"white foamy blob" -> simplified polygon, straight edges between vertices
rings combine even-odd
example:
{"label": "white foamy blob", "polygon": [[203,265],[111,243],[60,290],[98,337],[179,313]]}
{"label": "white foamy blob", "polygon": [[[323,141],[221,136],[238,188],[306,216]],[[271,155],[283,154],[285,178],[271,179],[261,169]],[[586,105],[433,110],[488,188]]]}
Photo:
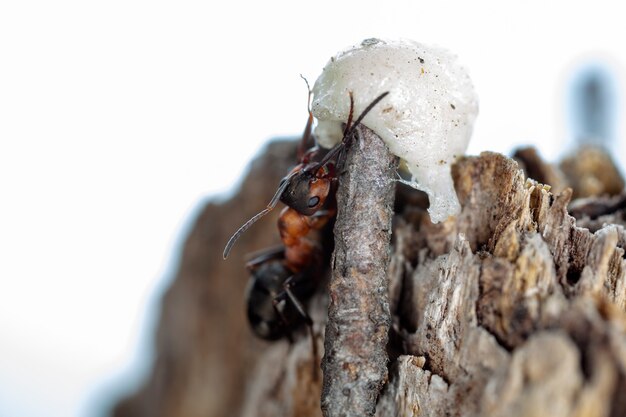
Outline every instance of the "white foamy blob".
{"label": "white foamy blob", "polygon": [[386,91],[391,92],[365,118],[362,123],[375,132],[384,140],[391,152],[405,161],[412,178],[406,183],[427,193],[430,201],[429,214],[433,222],[439,222],[459,213],[460,209],[450,172],[450,166],[456,158],[464,154],[467,147],[478,110],[478,101],[471,81],[465,69],[458,64],[455,56],[443,49],[430,47],[411,41],[388,41],[370,38],[358,45],[339,53],[328,62],[313,88],[314,96],[312,111],[318,122],[315,133],[320,146],[331,147],[342,139],[341,123],[346,123],[350,109],[349,92],[353,93],[355,103],[354,114],[355,119],[377,96]]}

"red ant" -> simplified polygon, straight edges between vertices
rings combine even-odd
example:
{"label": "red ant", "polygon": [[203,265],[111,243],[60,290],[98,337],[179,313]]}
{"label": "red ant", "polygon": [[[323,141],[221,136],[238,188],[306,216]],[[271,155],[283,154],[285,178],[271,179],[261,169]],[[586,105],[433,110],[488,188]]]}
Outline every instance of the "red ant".
{"label": "red ant", "polygon": [[306,150],[313,140],[311,132],[313,117],[310,106],[311,92],[309,87],[308,121],[298,150],[299,164],[283,179],[267,207],[249,220],[232,236],[225,247],[223,255],[225,260],[238,238],[258,220],[274,208],[279,200],[286,204],[279,217],[278,226],[283,246],[274,250],[270,250],[248,262],[246,266],[252,275],[247,291],[247,315],[252,329],[258,337],[268,340],[276,340],[283,337],[291,338],[292,332],[305,322],[313,336],[312,321],[300,300],[308,300],[318,286],[323,253],[319,244],[310,237],[311,232],[320,230],[332,220],[336,213],[335,195],[338,170],[343,164],[346,147],[350,145],[356,128],[371,109],[389,93],[384,93],[377,97],[352,124],[354,101],[350,92],[350,110],[342,141],[322,156],[322,151],[315,145]]}

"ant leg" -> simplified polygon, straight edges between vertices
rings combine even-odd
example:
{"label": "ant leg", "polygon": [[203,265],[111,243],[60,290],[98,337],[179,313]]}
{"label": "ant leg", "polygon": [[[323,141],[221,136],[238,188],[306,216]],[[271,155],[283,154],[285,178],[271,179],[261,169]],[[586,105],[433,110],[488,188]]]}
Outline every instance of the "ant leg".
{"label": "ant leg", "polygon": [[344,144],[345,143],[341,142],[337,144],[326,153],[321,161],[317,164],[315,169],[319,169],[321,167],[325,165],[332,159],[340,152],[344,145]]}
{"label": "ant leg", "polygon": [[336,212],[335,210],[325,209],[317,212],[307,218],[307,222],[312,229],[318,230],[327,224],[329,220],[333,217]]}
{"label": "ant leg", "polygon": [[259,265],[265,263],[266,261],[273,260],[284,259],[284,247],[282,245],[262,250],[252,254],[252,258],[246,264],[246,268],[250,270],[255,269]]}
{"label": "ant leg", "polygon": [[283,286],[286,294],[289,299],[296,308],[300,314],[305,319],[309,332],[312,346],[313,360],[313,377],[315,381],[318,378],[317,365],[319,362],[319,357],[316,340],[316,336],[313,327],[313,321],[307,312],[302,304],[291,290],[290,286],[291,287],[294,276],[290,276],[285,282]]}
{"label": "ant leg", "polygon": [[347,153],[345,152],[345,148],[341,150],[337,157],[336,164],[337,176],[342,175],[344,174],[344,170],[345,164],[347,157]]}
{"label": "ant leg", "polygon": [[312,326],[313,322],[302,304],[294,294],[291,290],[292,283],[294,276],[292,275],[285,281],[283,285],[284,291],[287,296],[296,308],[298,312],[305,320],[307,325]]}
{"label": "ant leg", "polygon": [[344,146],[340,152],[337,157],[336,167],[338,175],[342,175],[346,172],[345,169],[345,165],[347,158],[347,150],[356,143],[361,143],[361,133],[359,129],[355,129],[347,135],[342,142]]}
{"label": "ant leg", "polygon": [[350,102],[350,107],[348,119],[344,130],[344,137],[345,137],[352,127],[353,116],[354,106],[354,101],[353,94],[350,90],[349,94]]}
{"label": "ant leg", "polygon": [[339,151],[336,160],[336,168],[338,175],[344,174],[344,170],[347,157],[347,151],[355,142],[359,142],[360,136],[360,131],[357,129],[355,129],[346,135],[341,143],[343,146]]}
{"label": "ant leg", "polygon": [[[287,327],[289,323],[288,322],[282,312],[278,307],[278,304],[282,301],[286,301],[281,295],[277,295],[272,301],[272,305],[274,310],[280,318],[284,325]],[[287,332],[286,335],[287,338],[291,344],[295,343],[292,335],[291,332]]]}
{"label": "ant leg", "polygon": [[320,153],[320,149],[318,145],[313,145],[305,151],[299,159],[300,159],[301,163],[305,165],[309,163],[312,160]]}

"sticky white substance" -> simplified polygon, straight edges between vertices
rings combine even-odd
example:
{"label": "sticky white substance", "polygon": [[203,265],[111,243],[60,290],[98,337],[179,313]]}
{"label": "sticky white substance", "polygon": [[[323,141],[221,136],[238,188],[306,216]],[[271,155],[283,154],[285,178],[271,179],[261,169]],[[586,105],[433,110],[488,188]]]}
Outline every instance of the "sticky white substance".
{"label": "sticky white substance", "polygon": [[342,123],[346,122],[350,110],[349,92],[353,93],[355,103],[354,110],[355,119],[377,96],[386,91],[390,92],[365,118],[362,123],[375,132],[384,140],[391,152],[405,161],[411,176],[408,184],[427,193],[430,201],[429,215],[435,224],[461,212],[449,168],[456,158],[464,154],[467,147],[478,110],[478,100],[467,72],[458,64],[455,56],[443,49],[430,47],[411,41],[385,41],[377,39],[368,39],[358,45],[339,53],[328,62],[313,88],[314,98],[312,106],[313,113],[318,121],[315,133],[320,146],[331,147],[342,139]]}

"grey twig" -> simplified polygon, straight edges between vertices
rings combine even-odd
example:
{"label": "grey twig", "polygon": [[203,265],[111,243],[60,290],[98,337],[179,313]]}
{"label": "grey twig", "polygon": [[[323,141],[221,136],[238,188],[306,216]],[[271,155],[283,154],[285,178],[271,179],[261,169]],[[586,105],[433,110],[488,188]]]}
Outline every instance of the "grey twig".
{"label": "grey twig", "polygon": [[337,193],[338,211],[335,229],[335,249],[333,257],[333,272],[329,288],[330,299],[328,320],[325,339],[325,355],[322,363],[323,373],[322,410],[325,417],[351,416],[360,417],[374,415],[378,395],[387,378],[387,358],[386,348],[390,323],[386,273],[389,259],[397,158],[390,154],[386,146],[378,136],[366,127],[357,128],[357,137],[348,151],[344,172],[340,176],[339,188]]}

